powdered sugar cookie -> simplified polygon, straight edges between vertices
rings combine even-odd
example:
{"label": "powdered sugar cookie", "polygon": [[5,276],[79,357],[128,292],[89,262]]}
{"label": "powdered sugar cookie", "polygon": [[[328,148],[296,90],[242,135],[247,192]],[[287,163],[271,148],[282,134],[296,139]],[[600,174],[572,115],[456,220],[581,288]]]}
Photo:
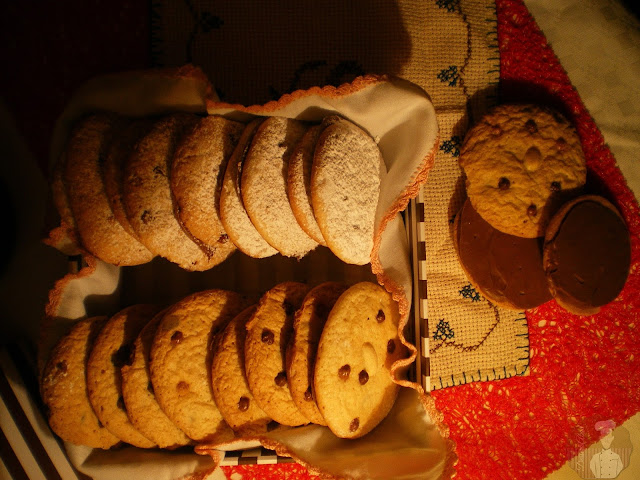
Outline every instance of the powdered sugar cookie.
{"label": "powdered sugar cookie", "polygon": [[298,223],[293,213],[287,194],[287,175],[289,158],[294,147],[308,128],[304,123],[282,117],[269,117],[258,127],[246,156],[242,171],[241,183],[241,191],[244,205],[251,221],[263,238],[283,255],[300,258],[316,247],[317,243],[305,233]]}
{"label": "powdered sugar cookie", "polygon": [[220,263],[235,251],[235,245],[231,242],[220,220],[220,191],[227,162],[237,143],[243,128],[243,124],[217,116],[206,116],[199,119],[194,127],[182,138],[173,158],[170,175],[171,189],[175,199],[177,215],[186,231],[193,237],[215,262]]}
{"label": "powdered sugar cookie", "polygon": [[346,263],[361,265],[369,263],[373,242],[375,216],[378,200],[381,180],[385,167],[379,148],[371,136],[351,122],[342,118],[330,117],[324,121],[331,123],[322,131],[316,146],[312,170],[311,185],[312,204],[316,219],[327,245],[335,255]]}

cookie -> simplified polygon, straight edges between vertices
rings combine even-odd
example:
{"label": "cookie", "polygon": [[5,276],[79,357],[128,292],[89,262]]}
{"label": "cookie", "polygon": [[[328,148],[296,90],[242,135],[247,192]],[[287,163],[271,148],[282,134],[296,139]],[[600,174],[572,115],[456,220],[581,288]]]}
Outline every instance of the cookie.
{"label": "cookie", "polygon": [[124,122],[117,127],[106,153],[102,167],[102,173],[105,190],[111,208],[115,218],[129,234],[137,238],[137,235],[131,226],[127,217],[122,198],[123,191],[124,166],[135,145],[150,129],[153,124],[152,119],[144,118]]}
{"label": "cookie", "polygon": [[321,245],[327,246],[317,223],[311,202],[311,173],[315,146],[322,129],[321,125],[315,125],[310,127],[296,146],[290,158],[288,169],[288,177],[287,189],[289,201],[294,215],[300,226],[311,238]]}
{"label": "cookie", "polygon": [[577,193],[586,182],[586,166],[580,140],[574,128],[561,114],[543,106],[507,104],[496,107],[469,130],[462,145],[459,162],[466,176],[466,187],[468,196],[475,210],[496,229],[508,234],[531,238],[543,236],[549,219],[559,206]]}
{"label": "cookie", "polygon": [[282,425],[296,426],[308,423],[308,419],[298,410],[288,386],[285,359],[286,347],[293,332],[294,312],[300,307],[309,288],[305,284],[294,282],[285,282],[275,286],[263,295],[256,310],[247,324],[247,333],[245,341],[245,367],[249,387],[261,409],[270,417]]}
{"label": "cookie", "polygon": [[524,310],[536,307],[552,299],[543,266],[542,253],[542,240],[538,238],[526,238],[506,234],[494,228],[479,215],[467,199],[456,217],[454,227],[455,244],[461,265],[469,279],[484,296],[492,303],[509,309]]}
{"label": "cookie", "polygon": [[153,317],[144,327],[135,340],[133,346],[131,363],[123,365],[121,370],[122,380],[122,394],[129,419],[136,429],[161,448],[173,449],[192,443],[191,439],[184,434],[167,416],[160,407],[155,397],[150,374],[150,351],[155,333],[165,311],[163,311]]}
{"label": "cookie", "polygon": [[43,371],[41,379],[41,394],[48,413],[48,421],[51,428],[63,441],[94,448],[107,449],[119,443],[119,439],[103,426],[92,409],[87,392],[86,373],[87,358],[94,340],[108,318],[100,316],[78,321],[72,328],[55,346]]}
{"label": "cookie", "polygon": [[194,271],[202,271],[212,268],[215,264],[204,250],[198,246],[183,229],[175,214],[174,204],[170,187],[169,174],[170,163],[177,145],[184,133],[197,119],[196,115],[184,114],[173,114],[164,117],[155,122],[151,129],[135,146],[125,165],[123,188],[123,200],[128,220],[141,242],[154,254],[161,256],[187,270]]}
{"label": "cookie", "polygon": [[577,198],[563,206],[552,219],[547,229],[544,246],[544,267],[553,296],[560,305],[569,311],[581,315],[588,315],[596,313],[605,305],[613,301],[622,291],[629,273],[631,258],[630,236],[624,221],[617,209],[605,198],[594,195],[586,195]]}
{"label": "cookie", "polygon": [[223,418],[213,398],[210,380],[211,370],[211,348],[216,334],[223,330],[228,322],[250,304],[245,297],[234,292],[221,290],[209,290],[193,294],[174,304],[164,315],[156,331],[151,350],[151,380],[158,403],[167,415],[187,436],[198,442],[227,440],[233,437],[233,432]]}
{"label": "cookie", "polygon": [[381,180],[386,168],[377,144],[370,135],[348,120],[329,116],[323,123],[331,122],[322,132],[317,142],[313,161],[311,181],[311,194],[313,210],[318,224],[327,245],[334,254],[346,263],[361,265],[369,263],[373,246],[375,215],[379,196]]}
{"label": "cookie", "polygon": [[51,172],[51,176],[50,187],[53,204],[60,217],[60,223],[61,237],[59,241],[51,237],[44,242],[53,246],[69,256],[76,255],[80,253],[78,249],[79,243],[75,220],[71,211],[69,201],[63,179],[63,174],[66,162],[66,156],[64,152],[59,156]]}
{"label": "cookie", "polygon": [[258,405],[249,389],[244,364],[244,343],[246,336],[246,324],[256,310],[256,306],[252,306],[245,309],[230,322],[218,339],[213,354],[211,380],[214,400],[223,417],[232,429],[241,435],[266,432],[271,419]]}
{"label": "cookie", "polygon": [[128,233],[115,218],[109,202],[102,178],[101,163],[111,142],[113,126],[118,120],[114,116],[97,114],[85,118],[75,127],[68,141],[65,152],[66,160],[62,179],[64,183],[69,203],[82,245],[95,256],[108,263],[121,266],[137,265],[149,262],[154,256],[138,239]]}
{"label": "cookie", "polygon": [[321,425],[327,425],[316,404],[313,388],[313,380],[315,361],[318,345],[323,328],[329,314],[338,297],[346,290],[347,286],[334,282],[325,282],[311,289],[307,294],[300,308],[296,311],[293,328],[293,334],[287,348],[287,376],[292,397],[299,410],[310,422]]}
{"label": "cookie", "polygon": [[243,164],[241,182],[241,192],[244,206],[252,223],[263,238],[284,256],[301,258],[318,245],[299,225],[293,213],[287,194],[287,176],[289,159],[294,147],[309,127],[305,123],[282,117],[269,117],[261,123],[255,133]]}
{"label": "cookie", "polygon": [[237,145],[228,162],[225,172],[220,197],[220,219],[225,230],[236,247],[248,256],[255,258],[265,258],[279,253],[258,232],[248,216],[242,199],[241,188],[241,178],[244,161],[255,132],[264,119],[257,118],[246,125]]}
{"label": "cookie", "polygon": [[314,384],[316,400],[321,413],[331,431],[337,436],[343,438],[358,438],[371,431],[387,414],[394,404],[399,388],[393,381],[390,370],[393,363],[402,357],[404,349],[398,338],[398,328],[399,316],[397,304],[386,290],[380,286],[369,282],[362,282],[352,286],[340,296],[331,311],[323,330],[318,347],[314,375]]}
{"label": "cookie", "polygon": [[184,228],[192,237],[208,254],[215,263],[220,263],[235,251],[235,246],[230,240],[220,220],[220,191],[227,162],[237,143],[243,128],[243,124],[214,115],[200,118],[192,129],[182,138],[173,158],[170,173],[171,190],[174,197],[177,216]]}
{"label": "cookie", "polygon": [[87,388],[90,402],[100,422],[112,433],[122,441],[141,448],[154,448],[155,443],[138,431],[129,419],[122,394],[121,374],[120,369],[133,360],[132,353],[133,344],[139,332],[159,309],[153,305],[135,305],[124,309],[112,316],[101,330],[94,342],[88,361],[86,374]]}

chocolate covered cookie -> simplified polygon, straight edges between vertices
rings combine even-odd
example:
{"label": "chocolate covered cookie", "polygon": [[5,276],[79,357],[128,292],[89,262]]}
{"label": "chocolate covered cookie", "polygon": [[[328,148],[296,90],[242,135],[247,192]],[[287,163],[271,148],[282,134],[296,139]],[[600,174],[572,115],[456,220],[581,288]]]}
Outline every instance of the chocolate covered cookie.
{"label": "chocolate covered cookie", "polygon": [[508,105],[500,105],[483,117],[466,135],[460,154],[460,165],[465,172],[467,194],[475,210],[496,229],[508,234],[531,238],[543,236],[549,219],[560,206],[583,186],[586,180],[586,169],[584,156],[578,135],[567,119],[557,112],[545,107],[534,105]]}
{"label": "chocolate covered cookie", "polygon": [[598,312],[601,307],[614,300],[622,290],[629,273],[631,258],[630,236],[624,221],[617,209],[608,201],[602,197],[593,195],[584,195],[567,204],[552,218],[545,236],[544,253],[544,266],[551,290],[557,302],[569,311],[581,315],[589,315]]}
{"label": "chocolate covered cookie", "polygon": [[542,239],[520,237],[504,233],[494,228],[477,213],[468,199],[456,217],[454,232],[456,245],[461,265],[469,279],[488,300],[497,305],[511,309],[526,310],[540,305],[552,299],[542,262]]}

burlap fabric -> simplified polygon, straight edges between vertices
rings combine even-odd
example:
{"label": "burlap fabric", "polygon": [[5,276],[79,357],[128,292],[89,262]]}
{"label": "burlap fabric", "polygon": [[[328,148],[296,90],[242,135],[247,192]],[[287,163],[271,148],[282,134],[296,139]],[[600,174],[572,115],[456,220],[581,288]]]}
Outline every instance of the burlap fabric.
{"label": "burlap fabric", "polygon": [[339,1],[314,2],[286,1],[265,3],[219,2],[184,0],[153,2],[153,34],[154,60],[158,66],[178,66],[190,61],[199,66],[209,76],[221,100],[246,105],[266,103],[292,91],[316,85],[339,84],[365,73],[382,73],[400,76],[422,87],[429,93],[438,113],[441,143],[434,167],[419,198],[418,212],[425,213],[418,230],[420,252],[416,266],[421,280],[416,301],[419,317],[418,327],[423,359],[418,365],[418,373],[426,390],[481,380],[490,380],[525,374],[528,370],[528,331],[524,314],[492,306],[471,285],[459,265],[451,234],[454,216],[464,200],[464,182],[456,159],[467,126],[496,100],[499,69],[495,6],[492,0],[442,0],[393,2]]}

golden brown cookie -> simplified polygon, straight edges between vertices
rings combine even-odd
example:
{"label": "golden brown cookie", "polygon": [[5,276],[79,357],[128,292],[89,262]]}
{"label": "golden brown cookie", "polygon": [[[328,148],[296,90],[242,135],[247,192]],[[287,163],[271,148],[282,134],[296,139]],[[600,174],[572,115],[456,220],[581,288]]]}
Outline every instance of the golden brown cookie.
{"label": "golden brown cookie", "polygon": [[373,138],[363,130],[348,120],[337,117],[327,117],[322,123],[330,123],[323,130],[316,144],[312,169],[311,188],[312,204],[316,219],[327,245],[334,254],[346,263],[361,265],[369,263],[374,239],[374,224],[380,189],[381,180],[386,170],[379,148]]}
{"label": "golden brown cookie", "polygon": [[288,169],[288,182],[287,189],[289,201],[294,215],[302,229],[319,244],[326,246],[326,243],[315,218],[311,201],[311,174],[314,154],[316,143],[322,131],[322,125],[313,125],[307,131],[296,146],[290,158]]}
{"label": "golden brown cookie", "polygon": [[55,346],[43,371],[41,382],[41,390],[43,401],[47,409],[49,425],[54,432],[65,441],[79,445],[85,445],[95,448],[108,449],[121,441],[102,425],[92,409],[87,392],[86,373],[86,363],[93,342],[102,327],[107,322],[107,317],[92,317],[77,322],[69,332]]}
{"label": "golden brown cookie", "polygon": [[111,141],[113,125],[119,120],[111,115],[96,114],[85,118],[75,127],[68,141],[65,153],[66,161],[62,179],[64,183],[71,210],[82,245],[95,256],[108,263],[121,266],[142,264],[151,260],[154,255],[136,238],[128,233],[116,219],[110,206],[102,177],[101,164]]}
{"label": "golden brown cookie", "polygon": [[362,282],[352,286],[342,294],[333,307],[323,330],[318,348],[314,376],[315,395],[319,409],[328,426],[335,435],[342,438],[357,438],[371,431],[387,414],[394,404],[399,388],[393,381],[390,370],[393,363],[402,357],[404,350],[398,338],[398,328],[399,316],[397,304],[383,287],[369,282]]}
{"label": "golden brown cookie", "polygon": [[470,280],[491,303],[510,309],[524,310],[536,307],[552,299],[543,266],[542,255],[542,240],[538,238],[528,238],[509,235],[494,228],[479,215],[468,199],[456,216],[454,227],[455,244],[461,265]]}
{"label": "golden brown cookie", "polygon": [[294,282],[285,282],[275,286],[263,295],[255,312],[247,324],[247,333],[245,341],[245,366],[249,387],[257,403],[265,413],[279,423],[284,425],[295,426],[308,423],[307,419],[298,409],[291,395],[288,385],[285,360],[286,347],[293,332],[293,323],[295,311],[299,308],[309,288],[305,284]]}
{"label": "golden brown cookie", "polygon": [[531,238],[544,236],[546,226],[551,216],[566,199],[575,194],[586,182],[586,167],[580,140],[573,126],[559,113],[544,106],[507,104],[496,107],[469,130],[462,145],[459,162],[465,173],[467,194],[475,210],[496,229],[512,235]]}
{"label": "golden brown cookie", "polygon": [[120,371],[123,366],[131,363],[133,359],[132,352],[133,344],[139,332],[158,311],[158,307],[151,305],[135,305],[126,308],[112,316],[101,330],[94,342],[87,364],[87,388],[90,401],[95,413],[102,424],[112,433],[122,441],[141,448],[154,448],[155,443],[138,431],[130,421],[128,417],[122,392],[121,375]]}
{"label": "golden brown cookie", "polygon": [[311,289],[307,294],[300,308],[296,311],[293,328],[294,332],[287,348],[287,376],[292,397],[300,412],[313,424],[327,425],[319,410],[316,403],[313,388],[313,381],[316,353],[321,334],[330,311],[338,298],[347,289],[345,285],[334,282],[325,282]]}
{"label": "golden brown cookie", "polygon": [[125,364],[122,368],[122,393],[129,418],[134,427],[160,447],[172,449],[192,443],[191,439],[184,434],[166,415],[160,407],[155,397],[150,374],[150,350],[156,330],[164,314],[164,311],[157,314],[142,330],[136,339],[133,345],[131,365]]}
{"label": "golden brown cookie", "polygon": [[129,234],[137,238],[137,235],[131,226],[127,217],[122,198],[123,193],[124,167],[135,145],[150,129],[153,124],[153,120],[149,118],[129,120],[117,125],[102,165],[102,174],[107,197],[115,218]]}
{"label": "golden brown cookie", "polygon": [[254,135],[258,127],[262,122],[263,118],[257,118],[247,124],[240,138],[238,143],[227,164],[220,196],[220,218],[225,230],[236,247],[248,256],[255,258],[265,258],[276,254],[279,252],[267,242],[256,229],[249,217],[243,204],[241,189],[241,177],[245,158]]}
{"label": "golden brown cookie", "polygon": [[235,246],[230,240],[220,220],[220,192],[227,163],[239,139],[244,125],[220,116],[211,115],[200,118],[195,125],[182,139],[176,150],[171,166],[170,181],[178,217],[186,231],[205,249],[211,258],[220,263],[235,251]]}
{"label": "golden brown cookie", "polygon": [[563,307],[573,313],[581,315],[590,315],[598,312],[600,308],[614,300],[621,293],[629,274],[631,259],[631,249],[630,236],[624,220],[614,205],[601,196],[587,195],[577,198],[563,206],[550,221],[544,240],[544,266],[550,288],[556,301]]}
{"label": "golden brown cookie", "polygon": [[267,431],[267,424],[271,423],[271,418],[259,407],[249,388],[244,365],[244,343],[246,336],[246,324],[256,309],[255,305],[247,308],[239,314],[228,324],[216,343],[213,354],[211,380],[214,400],[223,417],[233,430],[241,435],[263,433]]}
{"label": "golden brown cookie", "polygon": [[136,145],[125,166],[123,189],[123,200],[128,220],[142,243],[151,251],[178,265],[185,270],[200,271],[209,269],[216,264],[200,246],[196,244],[183,229],[175,214],[174,203],[170,187],[169,174],[170,163],[177,145],[184,133],[197,119],[196,115],[184,114],[173,114],[160,118],[150,130]]}
{"label": "golden brown cookie", "polygon": [[164,315],[156,331],[151,350],[151,380],[158,403],[170,419],[188,436],[194,440],[203,442],[208,441],[214,442],[233,438],[233,432],[222,416],[214,401],[210,382],[211,368],[211,348],[216,334],[223,330],[228,322],[250,304],[247,298],[235,292],[220,290],[209,290],[193,294],[174,304]]}
{"label": "golden brown cookie", "polygon": [[293,213],[287,194],[287,175],[289,158],[295,146],[308,128],[307,124],[295,120],[282,117],[269,117],[260,124],[253,138],[242,168],[241,191],[244,206],[254,226],[264,239],[284,256],[300,258],[319,245],[302,230]]}

